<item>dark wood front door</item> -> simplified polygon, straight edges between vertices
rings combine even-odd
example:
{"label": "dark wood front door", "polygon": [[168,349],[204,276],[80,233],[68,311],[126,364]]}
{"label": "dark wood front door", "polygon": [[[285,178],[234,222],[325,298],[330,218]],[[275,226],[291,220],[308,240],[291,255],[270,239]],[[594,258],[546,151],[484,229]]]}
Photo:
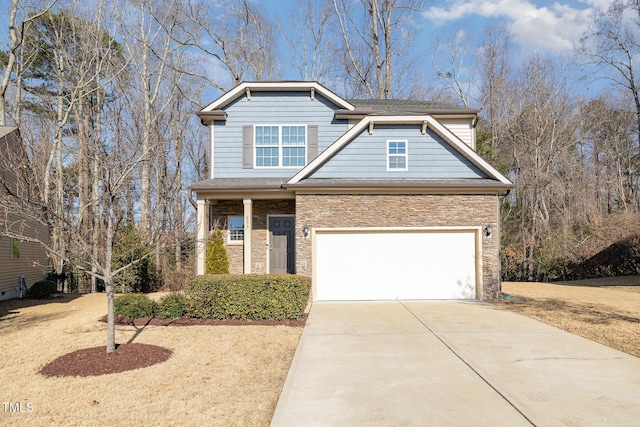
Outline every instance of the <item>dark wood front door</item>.
{"label": "dark wood front door", "polygon": [[295,274],[295,217],[269,217],[269,272],[273,274]]}

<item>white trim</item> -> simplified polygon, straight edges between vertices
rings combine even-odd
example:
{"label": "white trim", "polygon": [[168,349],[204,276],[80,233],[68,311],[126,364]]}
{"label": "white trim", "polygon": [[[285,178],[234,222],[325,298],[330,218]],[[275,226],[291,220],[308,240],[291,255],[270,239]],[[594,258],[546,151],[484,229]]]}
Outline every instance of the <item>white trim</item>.
{"label": "white trim", "polygon": [[289,180],[286,184],[295,184],[307,177],[354,138],[372,122],[379,124],[418,124],[422,125],[425,121],[428,127],[441,137],[476,166],[488,175],[504,184],[511,184],[511,182],[482,158],[472,149],[460,139],[431,116],[427,115],[425,116],[385,116],[365,117],[345,133]]}
{"label": "white trim", "polygon": [[205,274],[206,258],[206,250],[208,235],[208,229],[209,223],[208,219],[209,203],[202,197],[198,195],[197,203],[196,232],[196,240],[195,244],[196,254],[196,275],[201,275]]}
{"label": "white trim", "polygon": [[244,262],[244,274],[251,274],[252,270],[252,252],[252,198],[244,198],[243,201],[244,229],[244,244],[243,248]]}
{"label": "white trim", "polygon": [[[254,162],[253,167],[255,169],[300,169],[305,166],[283,166],[283,153],[282,136],[282,127],[304,127],[304,134],[305,142],[304,146],[300,145],[287,145],[287,147],[299,148],[304,147],[305,152],[304,159],[304,163],[306,164],[308,145],[308,124],[255,124],[253,131],[253,139],[252,143],[253,157]],[[257,134],[257,127],[277,127],[278,129],[278,166],[257,166],[257,148],[256,144]],[[272,148],[277,147],[272,145],[264,145],[260,148]]]}
{"label": "white trim", "polygon": [[[270,249],[271,245],[270,238],[271,236],[269,227],[270,223],[270,217],[290,217],[294,218],[294,242],[293,246],[295,252],[297,248],[296,242],[297,238],[296,229],[297,225],[295,220],[296,216],[295,214],[267,214],[267,218],[266,223],[267,232],[266,257],[265,256],[266,262],[266,268],[265,270],[266,274],[270,274]],[[294,261],[295,263],[298,257],[294,256]]]}
{"label": "white trim", "polygon": [[[392,232],[414,233],[431,232],[435,233],[474,232],[475,236],[475,278],[476,282],[475,289],[476,299],[481,300],[484,293],[483,273],[482,234],[482,226],[429,226],[425,227],[356,227],[350,228],[346,227],[330,228],[311,228],[312,262],[312,266],[318,265],[316,257],[318,252],[317,243],[317,234],[328,233],[351,233]],[[317,302],[317,270],[315,266],[312,270],[312,298],[313,302]]]}
{"label": "white trim", "polygon": [[214,127],[214,122],[210,122],[212,123],[209,125],[210,131],[210,179],[214,179],[214,170],[215,166],[214,162],[215,158],[215,150]]}
{"label": "white trim", "polygon": [[[408,140],[402,139],[386,139],[387,163],[387,171],[393,172],[398,171],[408,171],[408,163],[409,159],[408,150]],[[405,145],[405,154],[393,154],[393,155],[389,153],[389,146],[390,142],[403,142]],[[390,168],[390,160],[391,156],[398,157],[404,157],[405,161],[405,168]]]}
{"label": "white trim", "polygon": [[354,106],[328,89],[316,82],[298,82],[244,82],[233,88],[205,107],[201,111],[206,112],[221,108],[225,106],[234,100],[246,94],[248,90],[253,90],[254,92],[263,91],[309,91],[313,89],[315,99],[315,94],[319,94],[326,98],[341,108],[348,110],[355,110]]}

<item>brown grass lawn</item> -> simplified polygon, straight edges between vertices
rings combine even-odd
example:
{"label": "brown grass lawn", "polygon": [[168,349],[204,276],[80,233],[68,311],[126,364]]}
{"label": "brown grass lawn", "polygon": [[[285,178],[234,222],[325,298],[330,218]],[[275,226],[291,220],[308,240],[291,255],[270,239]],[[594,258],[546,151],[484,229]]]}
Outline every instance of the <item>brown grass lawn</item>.
{"label": "brown grass lawn", "polygon": [[[45,364],[64,354],[77,350],[106,344],[106,325],[98,320],[106,313],[106,298],[104,294],[66,296],[44,303],[26,300],[0,302],[0,426],[124,426],[260,426],[269,424],[302,330],[302,327],[272,326],[199,326],[177,327],[149,326],[136,330],[134,326],[117,327],[117,343],[135,342],[158,345],[172,350],[173,354],[166,362],[138,370],[95,377],[47,378],[37,373]],[[16,412],[18,401],[22,412]]]}
{"label": "brown grass lawn", "polygon": [[503,282],[503,293],[516,297],[516,300],[503,300],[495,303],[503,307],[622,351],[640,357],[640,276],[630,276],[629,277],[607,278],[555,283],[521,283]]}
{"label": "brown grass lawn", "polygon": [[[106,325],[98,320],[107,312],[105,294],[84,295],[70,295],[44,302],[29,300],[0,301],[0,426],[99,426],[103,425],[168,426],[263,426],[269,423],[301,333],[302,327],[272,326],[196,326],[180,327],[148,326],[136,329],[132,326],[117,327],[117,343],[133,342],[158,345],[173,350],[173,355],[165,362],[143,369],[95,377],[47,378],[37,373],[44,365],[60,356],[81,349],[106,344]],[[554,284],[534,283],[503,283],[503,291],[518,299],[495,302],[500,306],[640,357],[640,276]]]}

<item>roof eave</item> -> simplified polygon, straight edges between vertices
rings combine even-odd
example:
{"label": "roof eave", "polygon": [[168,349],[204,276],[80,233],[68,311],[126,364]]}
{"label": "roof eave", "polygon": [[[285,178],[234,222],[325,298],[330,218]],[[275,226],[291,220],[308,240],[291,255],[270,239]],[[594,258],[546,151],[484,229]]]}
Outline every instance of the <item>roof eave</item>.
{"label": "roof eave", "polygon": [[238,98],[247,93],[247,90],[252,91],[307,91],[320,94],[341,108],[348,110],[352,110],[355,108],[352,104],[315,81],[257,81],[253,82],[243,82],[236,86],[202,109],[202,113],[221,109]]}
{"label": "roof eave", "polygon": [[359,184],[351,182],[326,184],[327,183],[305,182],[304,181],[294,184],[284,184],[283,188],[287,189],[300,190],[304,189],[309,190],[375,190],[377,191],[385,189],[390,190],[415,190],[430,191],[434,190],[441,191],[461,191],[480,192],[503,193],[513,188],[514,184],[507,184],[499,182],[457,183],[437,182],[439,183],[422,183],[400,182],[394,183],[369,181]]}
{"label": "roof eave", "polygon": [[209,125],[215,121],[226,121],[227,117],[227,113],[222,110],[215,110],[211,111],[200,111],[195,114],[200,118],[202,125]]}

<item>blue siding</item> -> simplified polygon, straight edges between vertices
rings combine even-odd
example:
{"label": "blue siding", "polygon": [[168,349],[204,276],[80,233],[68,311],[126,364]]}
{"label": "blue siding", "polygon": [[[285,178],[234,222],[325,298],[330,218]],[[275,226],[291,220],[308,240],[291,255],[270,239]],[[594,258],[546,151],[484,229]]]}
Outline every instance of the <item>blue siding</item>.
{"label": "blue siding", "polygon": [[293,176],[301,168],[253,169],[242,169],[242,126],[260,124],[291,124],[318,125],[318,152],[321,152],[348,130],[348,124],[346,120],[334,121],[334,112],[338,107],[318,94],[315,95],[315,100],[311,100],[310,92],[252,92],[250,101],[244,95],[224,108],[228,115],[226,122],[215,122],[214,137],[214,178],[279,177],[287,178]]}
{"label": "blue siding", "polygon": [[[431,178],[435,179],[450,178],[487,178],[485,174],[436,134],[429,130],[422,136],[420,125],[375,125],[373,135],[369,135],[368,130],[363,131],[312,174],[309,178]],[[408,141],[408,171],[387,171],[387,141],[392,139]]]}

